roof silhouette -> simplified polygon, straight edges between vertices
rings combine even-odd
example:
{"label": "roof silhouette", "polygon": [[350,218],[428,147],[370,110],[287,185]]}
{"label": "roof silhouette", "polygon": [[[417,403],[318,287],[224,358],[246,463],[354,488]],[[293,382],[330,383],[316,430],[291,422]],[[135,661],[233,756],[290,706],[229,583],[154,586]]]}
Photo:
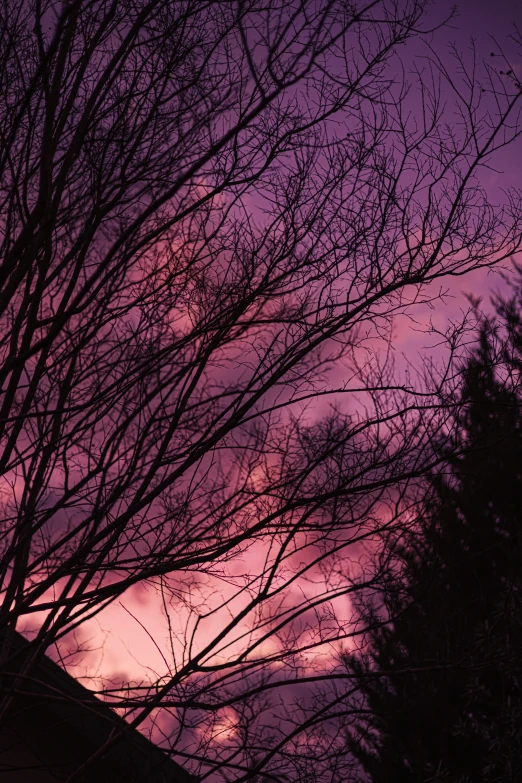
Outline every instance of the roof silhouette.
{"label": "roof silhouette", "polygon": [[[63,781],[106,742],[112,731],[121,731],[121,739],[93,764],[79,780],[136,783],[195,783],[196,779],[185,771],[164,752],[136,730],[129,727],[126,721],[47,656],[42,656],[31,670],[30,676],[16,682],[15,697],[6,722],[0,729],[0,780],[24,783],[32,781]],[[8,662],[1,672],[3,690],[11,688],[31,649],[31,645],[20,633],[15,633]]]}

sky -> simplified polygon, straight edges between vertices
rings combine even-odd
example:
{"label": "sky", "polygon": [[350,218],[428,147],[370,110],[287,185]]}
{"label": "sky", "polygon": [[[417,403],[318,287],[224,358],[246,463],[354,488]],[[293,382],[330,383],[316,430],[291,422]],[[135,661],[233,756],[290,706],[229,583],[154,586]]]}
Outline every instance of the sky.
{"label": "sky", "polygon": [[[162,670],[161,640],[164,636],[164,616],[152,591],[144,589],[129,594],[121,604],[115,604],[100,616],[85,633],[86,639],[91,638],[93,653],[72,669],[79,676],[88,673],[92,676],[110,671],[115,676],[138,678],[148,669],[151,673]],[[439,54],[445,45],[453,43],[464,50],[474,38],[479,56],[488,57],[494,47],[493,37],[501,44],[512,33],[517,17],[522,27],[522,11],[513,0],[461,0],[456,6],[456,14],[449,28],[435,32],[431,39]],[[399,369],[401,353],[412,360],[417,352],[424,354],[431,341],[423,331],[429,318],[441,329],[452,319],[458,317],[467,306],[465,294],[469,292],[484,298],[486,306],[490,290],[503,290],[504,285],[499,277],[484,269],[463,278],[451,279],[445,287],[449,295],[433,309],[419,308],[417,331],[413,331],[410,323],[396,325],[396,347]],[[488,185],[492,192],[503,187],[522,187],[522,173],[519,162],[522,158],[522,145],[518,144],[497,158],[497,172],[491,172]],[[428,20],[439,21],[450,12],[453,3],[435,1]],[[515,56],[516,52],[512,44],[507,41],[505,50],[513,54],[512,65],[515,71],[522,68],[522,55]],[[216,630],[209,621],[209,633]],[[179,617],[181,627],[186,619]]]}
{"label": "sky", "polygon": [[[133,590],[120,602],[114,604],[82,631],[84,640],[92,647],[92,653],[70,667],[72,673],[80,677],[90,675],[87,683],[97,685],[103,675],[109,674],[116,679],[140,679],[145,676],[154,679],[164,673],[165,618],[158,596],[152,589],[142,588]],[[430,319],[438,329],[444,330],[452,319],[457,319],[467,307],[466,294],[472,293],[483,298],[486,311],[491,290],[506,290],[505,285],[498,276],[483,269],[464,278],[454,278],[445,285],[448,294],[434,309],[420,308],[416,314],[418,320],[417,324],[398,322],[396,326],[396,348],[398,368],[404,367],[404,359],[415,361],[415,356],[431,351],[438,355],[433,340],[424,332]],[[444,46],[453,42],[461,49],[468,47],[470,39],[474,37],[478,56],[487,58],[494,49],[494,38],[499,43],[506,41],[517,18],[522,29],[522,6],[509,0],[463,0],[457,4],[457,13],[449,28],[434,34],[432,40],[438,52],[442,51]],[[519,143],[497,157],[496,171],[488,173],[485,183],[490,193],[497,194],[505,187],[522,187],[522,144]],[[429,17],[438,22],[451,10],[452,4],[436,0]],[[513,44],[506,42],[506,51],[510,54],[513,71],[522,75],[522,54],[517,54]],[[211,635],[219,630],[222,619],[214,615],[207,622],[206,632]],[[180,631],[188,621],[188,616],[180,611],[174,619]],[[223,582],[220,587],[221,595],[226,596],[228,588]],[[216,586],[208,584],[209,602]],[[262,553],[254,551],[251,557],[262,559]]]}
{"label": "sky", "polygon": [[[489,64],[497,64],[497,70],[507,69],[497,56],[500,50],[505,54],[515,74],[522,77],[522,53],[513,40],[517,25],[522,32],[522,6],[514,0],[462,0],[456,3],[435,0],[428,16],[436,23],[454,11],[453,19],[445,28],[434,33],[430,40],[438,54],[442,54],[446,48],[454,44],[460,51],[470,51],[473,42],[478,60],[483,59]],[[511,278],[513,268],[511,261],[507,260],[499,267],[477,270],[461,278],[446,279],[434,287],[434,295],[443,289],[446,296],[432,308],[421,306],[416,310],[416,323],[404,321],[396,324],[395,346],[398,370],[405,366],[401,353],[414,362],[416,353],[425,357],[427,351],[437,359],[444,360],[444,351],[432,348],[440,342],[436,336],[431,337],[425,333],[428,321],[438,330],[443,331],[453,322],[458,321],[469,308],[468,294],[481,298],[482,313],[492,314],[491,294],[509,295],[510,288],[504,277]],[[490,197],[501,201],[504,188],[522,188],[522,140],[519,140],[495,156],[495,169],[484,174],[482,180]],[[425,56],[422,47],[419,51],[419,57]],[[493,51],[497,59],[490,58]]]}

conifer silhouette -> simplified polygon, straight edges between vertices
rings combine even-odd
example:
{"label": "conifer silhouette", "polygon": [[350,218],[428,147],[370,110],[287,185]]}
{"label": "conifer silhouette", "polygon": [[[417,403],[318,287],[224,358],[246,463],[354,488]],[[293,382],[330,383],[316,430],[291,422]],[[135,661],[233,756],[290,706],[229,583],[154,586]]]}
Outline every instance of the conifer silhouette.
{"label": "conifer silhouette", "polygon": [[[351,655],[346,661],[358,681],[364,698],[365,717],[358,728],[362,733],[348,735],[348,745],[372,783],[422,781],[522,781],[522,759],[520,736],[522,681],[522,630],[520,621],[522,457],[522,411],[517,379],[520,368],[521,325],[514,303],[498,306],[509,336],[502,350],[502,369],[499,373],[498,339],[487,323],[483,324],[478,347],[464,369],[460,404],[452,444],[438,447],[447,450],[447,471],[429,480],[433,491],[413,534],[399,543],[381,584],[381,611],[368,596],[358,607],[361,618],[370,626],[369,644],[362,655]],[[383,612],[390,622],[382,624]]]}

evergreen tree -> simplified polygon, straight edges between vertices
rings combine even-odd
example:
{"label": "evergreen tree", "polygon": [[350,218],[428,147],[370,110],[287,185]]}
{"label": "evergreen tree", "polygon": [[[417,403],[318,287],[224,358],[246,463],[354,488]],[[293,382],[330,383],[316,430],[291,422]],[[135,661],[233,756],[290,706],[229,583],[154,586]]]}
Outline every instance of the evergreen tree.
{"label": "evergreen tree", "polygon": [[347,663],[359,682],[368,717],[346,741],[372,783],[422,781],[522,781],[520,726],[522,695],[522,623],[520,619],[522,488],[522,414],[520,397],[513,379],[520,347],[521,326],[512,306],[503,312],[509,335],[504,377],[496,371],[491,338],[484,326],[479,347],[463,371],[462,405],[452,449],[447,454],[447,473],[431,479],[432,495],[412,536],[401,542],[383,581],[381,596],[387,623],[377,622],[382,616],[369,599],[359,607],[361,619],[374,628],[369,633],[369,643],[363,655],[349,657]]}

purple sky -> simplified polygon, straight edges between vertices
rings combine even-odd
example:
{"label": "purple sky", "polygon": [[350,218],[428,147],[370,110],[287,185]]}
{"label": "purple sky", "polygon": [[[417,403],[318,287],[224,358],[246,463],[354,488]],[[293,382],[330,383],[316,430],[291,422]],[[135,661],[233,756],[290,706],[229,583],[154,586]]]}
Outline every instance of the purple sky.
{"label": "purple sky", "polygon": [[[522,31],[522,6],[511,0],[461,0],[457,3],[435,0],[427,18],[433,25],[443,20],[454,8],[456,13],[449,25],[433,34],[429,40],[439,55],[444,56],[444,48],[455,44],[459,50],[470,53],[473,40],[478,61],[483,59],[489,64],[495,64],[498,71],[506,68],[499,58],[494,60],[490,57],[492,52],[498,53],[502,49],[515,73],[522,78],[522,49],[518,47],[513,39],[517,26]],[[431,319],[435,327],[443,330],[450,322],[458,319],[469,306],[465,295],[469,293],[482,297],[482,307],[485,312],[491,312],[490,297],[492,292],[507,292],[508,288],[497,269],[491,270],[479,270],[461,278],[447,279],[442,287],[449,293],[442,302],[438,302],[435,309],[418,308],[419,330],[425,328],[427,320]],[[484,181],[492,198],[502,200],[502,190],[506,188],[522,188],[522,138],[495,156],[495,170],[485,175]],[[397,324],[397,353],[403,352],[414,363],[419,352],[424,354],[426,350],[434,341],[420,331],[413,331],[405,324]],[[509,271],[511,265],[506,261],[501,270]],[[424,56],[425,50],[420,46],[419,57]],[[398,358],[398,366],[402,366],[402,360]],[[437,283],[437,292],[442,286]],[[440,352],[434,351],[436,358]]]}
{"label": "purple sky", "polygon": [[[151,592],[135,590],[120,603],[113,604],[85,633],[87,638],[93,633],[100,645],[99,650],[71,670],[79,677],[87,671],[109,672],[131,679],[149,674],[153,678],[164,670],[161,652],[155,641],[165,639],[165,620],[159,603]],[[513,23],[518,20],[522,29],[522,2],[520,7],[512,0],[462,0],[457,5],[457,14],[450,27],[435,33],[431,41],[437,52],[443,56],[445,46],[453,42],[464,51],[474,37],[479,58],[487,59],[495,48],[491,36],[505,49],[513,69],[522,79],[522,53],[507,37],[514,32]],[[432,310],[421,306],[417,313],[419,330],[426,329],[430,319],[436,328],[442,330],[454,319],[458,319],[467,306],[465,294],[470,292],[483,297],[486,310],[489,292],[503,288],[498,275],[482,270],[465,277],[443,281],[442,287],[448,290],[448,296]],[[522,187],[522,175],[519,163],[522,158],[522,140],[496,158],[497,172],[490,172],[486,181],[491,193],[497,195],[505,187]],[[436,358],[443,359],[440,349],[433,348],[435,340],[424,332],[412,330],[406,322],[397,322],[397,363],[399,370],[405,366],[402,354],[415,365],[428,346]],[[440,22],[451,10],[453,2],[435,0],[427,21]],[[217,615],[210,618],[204,630],[210,636],[220,631],[221,616]],[[189,619],[180,612],[177,617],[180,632]],[[259,548],[249,555],[261,561],[264,554]],[[416,49],[404,52],[405,61],[410,59]],[[103,641],[106,636],[111,640],[100,653]],[[141,630],[140,622],[147,626],[148,635]],[[216,585],[209,584],[208,588],[210,597]],[[438,281],[434,295],[442,285]],[[223,587],[223,596],[229,597]],[[134,615],[129,619],[129,609]]]}
{"label": "purple sky", "polygon": [[[505,47],[511,58],[512,67],[522,69],[522,54],[508,38],[518,17],[522,28],[522,12],[512,0],[462,0],[456,5],[457,13],[450,27],[436,32],[430,40],[442,56],[445,46],[453,42],[461,49],[468,47],[471,38],[475,38],[477,54],[487,59],[494,48],[491,36],[495,37],[498,43]],[[111,644],[105,648],[103,669],[124,673],[124,676],[135,677],[146,667],[162,669],[161,657],[150,638],[141,632],[135,621],[129,621],[129,617],[119,605],[113,605],[99,621],[98,633],[111,635]],[[484,297],[485,305],[490,291],[501,288],[502,284],[497,274],[482,270],[465,277],[448,280],[444,286],[450,295],[433,310],[418,308],[419,328],[425,327],[429,318],[441,330],[452,319],[456,319],[467,306],[464,294],[468,291]],[[496,160],[500,173],[491,175],[492,190],[506,186],[522,187],[522,173],[518,162],[522,159],[522,142],[512,147]],[[424,354],[430,343],[429,335],[413,331],[405,324],[397,323],[397,362],[399,369],[404,366],[401,351],[415,364],[419,354]],[[131,595],[128,602],[137,618],[143,618],[153,636],[162,637],[164,619],[150,594],[136,592]],[[435,0],[427,21],[440,22],[450,11],[454,4],[450,2]],[[413,50],[404,51],[405,60],[409,59]],[[81,667],[74,673],[81,674],[85,670]],[[215,632],[216,628],[208,627],[208,633]],[[211,621],[219,625],[219,617]]]}

